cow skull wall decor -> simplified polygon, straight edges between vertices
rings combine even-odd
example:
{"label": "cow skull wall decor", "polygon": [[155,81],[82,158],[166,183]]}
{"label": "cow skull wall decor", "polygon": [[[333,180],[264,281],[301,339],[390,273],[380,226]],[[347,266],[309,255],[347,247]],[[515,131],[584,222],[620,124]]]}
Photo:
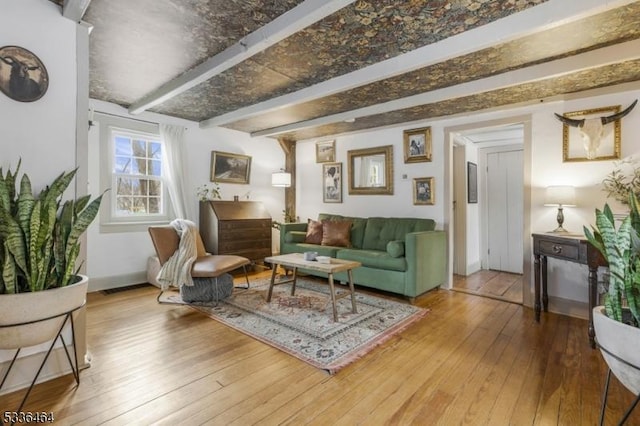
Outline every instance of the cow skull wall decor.
{"label": "cow skull wall decor", "polygon": [[[605,133],[605,126],[610,123],[617,124],[615,137],[617,152],[615,158],[619,158],[619,123],[615,123],[616,122],[630,113],[637,103],[637,99],[623,111],[604,116],[602,115],[594,117],[577,119],[569,116],[581,113],[571,113],[563,115],[555,113],[556,117],[567,126],[576,128],[579,130],[587,160],[593,160],[599,157],[597,152],[601,146],[602,139]],[[568,162],[567,131],[565,127],[565,134],[564,159]],[[585,116],[590,112],[596,112],[600,110],[582,111]],[[614,107],[614,111],[619,110],[620,106]],[[607,111],[607,108],[602,109]]]}

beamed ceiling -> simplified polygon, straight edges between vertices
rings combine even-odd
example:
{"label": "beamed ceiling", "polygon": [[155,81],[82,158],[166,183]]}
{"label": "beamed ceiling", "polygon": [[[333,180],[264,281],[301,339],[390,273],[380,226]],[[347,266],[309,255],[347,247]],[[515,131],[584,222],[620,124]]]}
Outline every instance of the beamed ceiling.
{"label": "beamed ceiling", "polygon": [[[91,0],[82,20],[94,26],[90,36],[90,97],[126,106],[133,114],[146,110],[199,122],[201,127],[222,126],[258,135],[298,140],[322,137],[417,120],[426,120],[571,96],[586,91],[640,81],[640,1],[562,0],[340,0]],[[83,0],[64,0],[71,5]]]}

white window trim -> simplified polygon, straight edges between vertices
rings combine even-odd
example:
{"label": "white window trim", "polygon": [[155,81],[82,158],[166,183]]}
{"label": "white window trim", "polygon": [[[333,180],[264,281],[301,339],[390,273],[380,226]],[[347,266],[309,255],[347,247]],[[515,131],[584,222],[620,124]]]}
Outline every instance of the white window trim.
{"label": "white window trim", "polygon": [[146,232],[149,226],[163,225],[169,223],[173,215],[165,181],[163,187],[163,199],[165,214],[139,217],[115,218],[114,201],[115,195],[111,189],[113,182],[113,164],[114,158],[112,140],[113,131],[129,134],[139,135],[146,139],[156,139],[161,141],[158,129],[158,125],[109,115],[96,113],[94,119],[100,123],[100,189],[102,193],[108,190],[104,195],[100,212],[100,233]]}

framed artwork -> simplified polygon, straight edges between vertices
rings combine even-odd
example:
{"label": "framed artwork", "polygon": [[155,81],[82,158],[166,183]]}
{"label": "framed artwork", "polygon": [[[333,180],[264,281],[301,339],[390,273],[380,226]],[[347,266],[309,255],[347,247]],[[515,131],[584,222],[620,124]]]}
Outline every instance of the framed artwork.
{"label": "framed artwork", "polygon": [[426,177],[422,178],[413,178],[413,205],[434,205],[435,201],[434,196],[434,177]]}
{"label": "framed artwork", "polygon": [[333,162],[335,161],[335,140],[316,142],[316,163],[320,163]]}
{"label": "framed artwork", "polygon": [[211,168],[210,181],[214,182],[248,184],[250,176],[251,157],[246,155],[222,152],[216,151],[212,151],[211,158]]}
{"label": "framed artwork", "polygon": [[31,102],[39,99],[47,92],[49,81],[48,73],[44,65],[38,57],[28,50],[17,46],[5,46],[0,48],[0,91],[12,99],[21,102]]}
{"label": "framed artwork", "polygon": [[404,132],[404,163],[424,162],[428,162],[432,161],[432,146],[431,127],[427,127],[418,129],[406,130]]}
{"label": "framed artwork", "polygon": [[[581,134],[583,128],[563,124],[563,162],[593,161],[610,160],[620,159],[621,151],[621,127],[620,119],[604,125],[602,135],[599,139],[586,145]],[[606,117],[620,112],[620,105],[565,113],[562,115],[567,118],[580,120],[584,119]]]}
{"label": "framed artwork", "polygon": [[478,202],[477,179],[477,164],[471,162],[467,162],[467,180],[468,202],[469,204],[473,204]]}
{"label": "framed artwork", "polygon": [[323,202],[328,203],[342,203],[342,163],[323,163]]}

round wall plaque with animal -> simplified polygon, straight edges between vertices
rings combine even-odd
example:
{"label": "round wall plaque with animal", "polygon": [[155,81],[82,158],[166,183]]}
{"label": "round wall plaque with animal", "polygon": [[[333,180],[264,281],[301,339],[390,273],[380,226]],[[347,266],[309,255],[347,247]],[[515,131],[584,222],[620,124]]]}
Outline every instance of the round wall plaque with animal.
{"label": "round wall plaque with animal", "polygon": [[44,65],[38,57],[28,50],[17,46],[5,46],[0,48],[0,91],[12,99],[22,102],[31,102],[40,99],[46,92],[48,88],[49,80],[47,71]]}

